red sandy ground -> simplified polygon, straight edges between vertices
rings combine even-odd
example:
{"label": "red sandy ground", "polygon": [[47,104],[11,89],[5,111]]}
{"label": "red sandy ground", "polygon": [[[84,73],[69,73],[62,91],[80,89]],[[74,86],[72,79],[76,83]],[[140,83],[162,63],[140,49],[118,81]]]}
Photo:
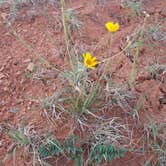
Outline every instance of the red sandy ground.
{"label": "red sandy ground", "polygon": [[[62,70],[68,66],[68,57],[65,48],[62,23],[61,18],[60,8],[49,8],[49,20],[45,13],[33,18],[23,17],[26,12],[29,11],[28,7],[23,8],[21,17],[13,23],[11,27],[6,27],[5,20],[8,15],[8,7],[1,8],[0,23],[0,126],[0,161],[10,152],[10,148],[12,141],[6,133],[7,128],[5,124],[10,124],[16,127],[24,117],[26,124],[32,124],[37,131],[41,132],[51,130],[58,139],[63,139],[69,134],[71,126],[71,120],[65,122],[59,120],[54,126],[49,123],[43,114],[43,110],[38,106],[39,100],[54,93],[59,87],[58,72],[43,67],[44,71],[40,79],[26,79],[27,65],[31,62],[39,66],[38,61],[33,51],[28,50],[13,34],[13,29],[41,55],[45,57],[49,63]],[[117,32],[114,38],[112,55],[120,51],[120,41],[128,35],[139,25],[143,23],[143,17],[138,17],[134,16],[129,20],[127,16],[130,10],[121,8],[119,4],[114,1],[109,0],[102,4],[95,4],[96,0],[71,0],[67,6],[75,9],[78,14],[79,18],[83,23],[80,33],[74,31],[72,35],[75,46],[79,48],[80,53],[85,50],[92,50],[95,45],[107,32],[104,27],[105,22],[111,20],[119,22],[121,26],[120,31]],[[138,66],[138,74],[136,84],[132,91],[139,96],[144,93],[147,97],[144,103],[144,108],[146,108],[146,112],[140,110],[140,121],[142,125],[135,126],[134,137],[137,140],[137,132],[141,132],[141,126],[145,126],[148,122],[147,115],[152,116],[156,123],[161,123],[166,121],[166,106],[160,103],[159,99],[166,95],[166,77],[163,75],[159,76],[160,79],[149,79],[149,74],[142,71],[146,66],[158,61],[159,64],[166,64],[166,60],[165,51],[166,53],[165,43],[160,42],[158,47],[152,50],[146,47],[139,57]],[[115,82],[124,83],[128,78],[132,65],[129,59],[123,54],[111,60],[112,71],[114,73],[112,78]],[[166,5],[166,1],[160,0],[147,1],[146,0],[144,5],[145,9],[150,15],[148,19],[148,25],[153,24],[155,19],[159,21],[166,16],[164,9]],[[124,158],[113,161],[109,166],[135,166],[140,165],[147,160],[149,156],[134,153],[134,154],[127,153]],[[101,60],[109,56],[109,49],[107,47],[96,50],[95,55]],[[23,160],[18,156],[23,151],[19,151],[17,157],[17,166],[27,165],[28,157]],[[37,9],[41,14],[45,7],[39,6]],[[163,22],[163,31],[166,30],[166,23]],[[12,161],[7,161],[5,165],[10,166]],[[64,161],[63,165],[73,165]],[[16,108],[16,113],[11,112]]]}

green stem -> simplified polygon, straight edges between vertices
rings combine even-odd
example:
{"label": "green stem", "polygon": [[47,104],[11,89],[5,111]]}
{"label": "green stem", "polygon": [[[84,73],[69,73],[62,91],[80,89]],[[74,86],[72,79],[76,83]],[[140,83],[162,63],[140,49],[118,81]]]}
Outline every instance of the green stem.
{"label": "green stem", "polygon": [[147,17],[145,17],[144,22],[142,28],[140,32],[140,35],[138,39],[138,44],[136,48],[136,51],[134,55],[134,61],[132,65],[132,70],[130,75],[129,82],[130,86],[132,86],[136,79],[137,73],[137,66],[138,58],[140,50],[142,47],[142,41],[145,27],[146,23]]}
{"label": "green stem", "polygon": [[109,41],[110,49],[111,50],[110,55],[112,54],[112,47],[114,34],[110,33],[110,37]]}
{"label": "green stem", "polygon": [[63,0],[61,0],[61,5],[62,19],[63,26],[65,37],[66,46],[69,57],[70,63],[73,69],[74,63],[73,65],[72,57],[70,51],[70,46],[69,35],[67,25],[66,18],[65,5],[65,1]]}

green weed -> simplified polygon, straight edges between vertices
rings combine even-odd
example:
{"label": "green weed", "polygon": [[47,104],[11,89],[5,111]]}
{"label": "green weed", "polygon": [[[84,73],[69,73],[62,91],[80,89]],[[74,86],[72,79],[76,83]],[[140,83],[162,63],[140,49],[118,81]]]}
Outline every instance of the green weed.
{"label": "green weed", "polygon": [[123,148],[119,148],[121,149],[115,147],[110,144],[105,144],[101,143],[96,145],[91,145],[90,151],[89,152],[88,159],[86,160],[82,157],[85,155],[86,151],[87,150],[83,150],[82,146],[76,145],[77,137],[74,135],[72,135],[70,136],[64,140],[65,141],[61,144],[55,139],[39,146],[38,153],[39,151],[39,156],[42,158],[52,157],[55,155],[57,156],[61,154],[65,154],[70,160],[74,160],[76,166],[81,166],[85,164],[83,163],[92,163],[96,164],[99,163],[104,160],[108,162],[111,162],[113,159],[123,157],[127,149]]}
{"label": "green weed", "polygon": [[128,150],[124,148],[117,149],[119,148],[116,148],[111,145],[103,144],[102,143],[91,147],[89,156],[88,161],[89,161],[96,164],[99,163],[100,163],[104,160],[108,162],[110,162],[114,159],[123,157],[125,153]]}
{"label": "green weed", "polygon": [[142,11],[143,11],[142,0],[123,0],[121,3],[122,7],[126,8],[130,8],[132,13],[131,14],[133,15],[138,14],[136,15],[141,15]]}
{"label": "green weed", "polygon": [[74,10],[75,9],[67,9],[66,12],[66,20],[68,23],[69,28],[68,26],[70,33],[75,31],[76,30],[80,31],[82,27],[83,23],[79,20]]}
{"label": "green weed", "polygon": [[157,78],[159,74],[165,73],[166,71],[166,65],[156,64],[158,63],[154,64],[147,66],[146,65],[146,69],[145,67],[146,71],[150,73],[152,78]]}
{"label": "green weed", "polygon": [[26,136],[24,132],[24,128],[23,128],[19,130],[12,130],[8,133],[11,138],[19,145],[23,146],[29,144],[30,142],[30,141],[27,136]]}
{"label": "green weed", "polygon": [[137,28],[136,32],[129,36],[128,41],[129,43],[129,40],[131,44],[130,45],[126,50],[125,52],[126,52],[127,57],[131,60],[132,64],[132,68],[131,72],[129,76],[129,84],[131,87],[134,83],[136,79],[137,73],[137,67],[138,59],[140,52],[142,49],[144,45],[143,46],[144,42],[144,38],[145,30],[146,20],[147,18],[145,17],[143,25],[141,28]]}
{"label": "green weed", "polygon": [[162,160],[166,154],[166,134],[165,130],[166,128],[166,124],[164,123],[158,124],[154,122],[151,120],[150,119],[150,123],[145,129],[145,130],[147,134],[148,145],[147,145],[150,149],[151,150],[156,153],[156,154],[158,157],[158,164],[163,163],[165,162]]}

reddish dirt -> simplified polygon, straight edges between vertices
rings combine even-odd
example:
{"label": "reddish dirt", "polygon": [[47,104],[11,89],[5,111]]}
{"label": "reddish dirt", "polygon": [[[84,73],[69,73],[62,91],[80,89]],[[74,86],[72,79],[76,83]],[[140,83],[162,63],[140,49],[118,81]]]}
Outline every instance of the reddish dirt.
{"label": "reddish dirt", "polygon": [[[62,86],[59,79],[59,72],[53,70],[39,61],[38,54],[42,55],[52,65],[61,70],[66,69],[69,65],[68,58],[64,42],[63,27],[61,21],[61,14],[60,7],[47,7],[42,5],[37,8],[40,14],[32,18],[26,18],[26,12],[31,10],[27,7],[22,9],[22,12],[25,13],[25,17],[19,18],[11,26],[7,26],[5,21],[8,16],[8,7],[2,7],[0,15],[0,160],[3,160],[10,151],[12,141],[7,134],[9,124],[13,126],[17,126],[23,118],[27,124],[32,124],[35,130],[41,133],[48,131],[52,132],[57,138],[62,140],[70,134],[74,122],[70,119],[59,119],[51,124],[43,110],[39,105],[40,100],[52,94]],[[105,22],[112,20],[120,23],[121,27],[114,37],[113,47],[111,56],[107,41],[103,41],[102,45],[93,53],[101,60],[112,56],[110,63],[113,73],[112,78],[113,82],[121,84],[125,83],[131,70],[132,64],[128,57],[124,54],[113,57],[116,53],[120,52],[120,41],[125,39],[125,36],[129,35],[137,26],[143,23],[143,16],[134,16],[128,19],[129,9],[123,9],[117,1],[107,1],[97,4],[95,0],[71,0],[67,5],[68,8],[75,8],[78,18],[84,23],[80,32],[72,32],[72,38],[75,48],[81,53],[86,50],[93,50],[95,45],[107,32],[104,27]],[[158,42],[159,46],[152,50],[146,46],[139,56],[138,65],[138,73],[135,86],[130,90],[139,98],[143,92],[145,97],[143,107],[146,111],[140,110],[140,122],[143,124],[137,124],[133,127],[135,135],[134,134],[135,143],[143,132],[142,127],[148,125],[148,117],[152,117],[157,123],[161,123],[166,122],[166,107],[165,103],[166,93],[166,73],[160,75],[154,79],[150,77],[149,73],[145,72],[146,66],[157,62],[162,65],[166,64],[165,47],[165,41]],[[152,25],[155,20],[162,23],[163,31],[166,31],[166,22],[162,21],[166,14],[164,7],[166,2],[162,0],[158,0],[154,1],[146,0],[144,4],[144,8],[150,15],[147,21],[148,25]],[[115,160],[109,166],[137,166],[142,165],[152,155],[147,153],[147,155],[134,153],[127,153],[124,158]],[[38,70],[39,66],[44,72],[39,72],[40,76],[27,78],[30,73],[27,68],[31,61]],[[26,156],[20,157],[22,153],[22,148],[16,155],[17,166],[27,165],[30,159]],[[25,41],[32,46],[33,49],[28,48],[14,34],[14,30]],[[4,165],[10,166],[13,159],[7,159]],[[69,163],[61,165],[73,165]],[[122,112],[119,116],[123,116]],[[114,114],[117,114],[116,109]],[[155,156],[154,161],[155,164]]]}

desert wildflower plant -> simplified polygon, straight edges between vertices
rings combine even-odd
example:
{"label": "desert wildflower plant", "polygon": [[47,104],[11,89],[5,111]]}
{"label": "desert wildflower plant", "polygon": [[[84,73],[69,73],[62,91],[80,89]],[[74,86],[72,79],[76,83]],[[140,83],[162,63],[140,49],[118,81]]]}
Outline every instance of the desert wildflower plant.
{"label": "desert wildflower plant", "polygon": [[[12,32],[18,39],[29,51],[33,51],[35,56],[40,58],[41,62],[48,68],[43,70],[37,68],[32,76],[34,78],[40,79],[44,85],[51,85],[58,81],[59,86],[53,86],[48,95],[40,101],[30,97],[31,100],[41,105],[42,114],[42,118],[47,117],[47,124],[51,124],[45,133],[38,134],[31,123],[26,125],[24,123],[16,128],[11,127],[8,133],[9,137],[14,140],[13,155],[18,148],[23,147],[25,152],[32,152],[33,156],[33,166],[38,165],[49,165],[47,159],[55,160],[56,165],[63,160],[60,159],[64,157],[63,161],[68,163],[68,159],[74,161],[76,166],[91,165],[103,165],[113,160],[124,156],[126,152],[134,152],[138,153],[137,145],[143,143],[140,154],[145,149],[152,149],[159,156],[165,156],[165,135],[164,131],[165,123],[161,126],[156,123],[151,123],[144,127],[143,137],[137,143],[133,138],[133,133],[135,126],[131,126],[132,119],[127,116],[132,116],[134,122],[141,124],[139,115],[139,111],[145,110],[143,103],[148,97],[145,92],[137,99],[139,91],[135,94],[134,87],[130,90],[137,79],[138,68],[139,66],[138,59],[143,51],[144,41],[146,34],[145,20],[143,26],[137,27],[136,32],[127,36],[119,49],[114,49],[114,40],[115,34],[120,30],[120,23],[110,21],[105,23],[102,28],[105,29],[105,34],[99,41],[93,40],[88,47],[82,46],[82,39],[78,40],[75,35],[71,34],[77,29],[81,28],[82,24],[74,14],[75,9],[70,9],[66,10],[65,5],[65,0],[60,0],[61,4],[62,20],[60,26],[63,24],[65,50],[60,52],[70,63],[59,69],[54,67],[45,60],[44,56],[42,56],[24,41],[16,31]],[[118,69],[123,69],[123,63],[126,64],[126,56],[131,62],[132,70],[127,83],[126,78],[121,84],[121,72],[117,74]],[[165,66],[157,63],[151,67],[151,62],[146,70],[150,72],[152,79],[156,79],[156,75],[166,72]],[[56,136],[61,136],[61,131],[64,133],[63,142],[58,140]],[[49,77],[53,77],[52,82],[45,80]],[[52,69],[56,70],[58,73],[47,72]],[[74,135],[79,132],[81,137]],[[148,146],[145,146],[146,141],[150,143]],[[89,47],[90,51],[84,52]],[[56,130],[61,125],[60,131]],[[0,134],[1,132],[1,122],[0,124]],[[65,122],[65,127],[61,124]],[[21,2],[26,0],[18,0]],[[80,37],[83,37],[80,32]],[[31,78],[31,75],[26,76]],[[60,45],[62,43],[56,42]],[[97,57],[100,55],[99,60]],[[13,161],[15,160],[14,154]],[[48,77],[44,76],[48,74]]]}
{"label": "desert wildflower plant", "polygon": [[120,29],[120,27],[119,23],[110,21],[105,23],[105,27],[108,31],[110,35],[107,36],[110,36],[108,41],[108,45],[110,45],[111,52],[110,53],[111,55],[112,51],[113,37],[116,32]]}
{"label": "desert wildflower plant", "polygon": [[85,52],[87,53],[83,54],[84,62],[84,64],[87,68],[94,69],[96,68],[97,64],[99,64],[99,63],[94,55],[93,57],[90,52]]}
{"label": "desert wildflower plant", "polygon": [[114,33],[118,31],[120,27],[119,23],[109,22],[108,21],[105,25],[106,28],[109,32]]}

